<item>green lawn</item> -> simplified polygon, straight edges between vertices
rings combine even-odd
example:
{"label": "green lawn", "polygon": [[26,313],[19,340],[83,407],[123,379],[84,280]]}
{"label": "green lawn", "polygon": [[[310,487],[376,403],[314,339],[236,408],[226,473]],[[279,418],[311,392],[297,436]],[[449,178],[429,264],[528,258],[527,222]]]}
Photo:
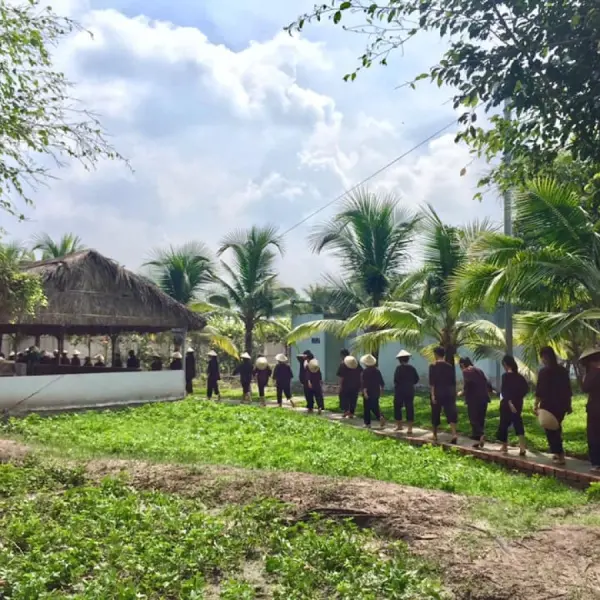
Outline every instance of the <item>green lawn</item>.
{"label": "green lawn", "polygon": [[[587,457],[586,418],[585,406],[587,401],[587,396],[579,395],[573,398],[573,413],[567,417],[564,423],[564,434],[565,448],[568,455],[583,458]],[[526,431],[526,436],[529,447],[533,449],[546,452],[548,448],[544,432],[539,426],[533,411],[533,397],[528,398],[523,415]],[[415,399],[415,426],[426,428],[431,428],[429,399],[425,396],[420,396]],[[486,423],[486,434],[489,440],[494,440],[499,421],[499,398],[494,398],[489,406],[488,415]],[[459,415],[458,429],[462,434],[470,435],[470,427],[464,402],[460,398],[458,403]],[[381,406],[386,418],[393,419],[393,396],[387,393],[381,400]],[[225,387],[223,391],[223,398],[241,399],[241,389],[233,387]],[[330,396],[325,399],[326,408],[339,413],[339,402],[337,396]],[[275,388],[269,388],[266,397],[275,400]],[[359,401],[358,415],[362,417],[362,401]],[[517,439],[513,432],[512,443],[517,443]],[[201,388],[197,388],[201,397],[204,397]]]}
{"label": "green lawn", "polygon": [[210,509],[199,502],[163,493],[135,491],[122,480],[108,479],[99,485],[86,483],[81,472],[30,463],[23,467],[0,464],[0,597],[12,600],[137,600],[198,600],[202,598],[229,600],[251,600],[267,596],[279,600],[314,600],[333,598],[341,600],[372,600],[376,598],[433,600],[440,598],[440,587],[434,574],[409,554],[403,545],[386,541],[349,523],[317,520],[296,524],[283,519],[285,506],[269,501],[242,507],[229,506]]}
{"label": "green lawn", "polygon": [[497,466],[434,447],[417,448],[388,438],[378,438],[370,433],[290,411],[258,410],[254,407],[222,405],[189,399],[178,403],[152,404],[129,410],[68,414],[47,418],[36,416],[11,421],[8,430],[29,442],[58,449],[62,455],[77,457],[95,455],[133,457],[176,463],[205,463],[231,465],[251,468],[306,472],[334,476],[365,477],[468,495],[495,498],[524,507],[539,509],[580,505],[586,502],[586,495],[549,478],[528,477],[511,473]]}

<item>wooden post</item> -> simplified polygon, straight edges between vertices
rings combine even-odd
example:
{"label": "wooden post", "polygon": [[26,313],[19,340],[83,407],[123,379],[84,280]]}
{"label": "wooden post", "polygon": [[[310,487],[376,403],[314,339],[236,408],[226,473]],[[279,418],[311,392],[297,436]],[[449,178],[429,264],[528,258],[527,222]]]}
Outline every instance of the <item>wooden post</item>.
{"label": "wooden post", "polygon": [[118,334],[114,334],[110,336],[111,342],[111,366],[113,366],[115,361],[116,349],[118,345],[119,338]]}

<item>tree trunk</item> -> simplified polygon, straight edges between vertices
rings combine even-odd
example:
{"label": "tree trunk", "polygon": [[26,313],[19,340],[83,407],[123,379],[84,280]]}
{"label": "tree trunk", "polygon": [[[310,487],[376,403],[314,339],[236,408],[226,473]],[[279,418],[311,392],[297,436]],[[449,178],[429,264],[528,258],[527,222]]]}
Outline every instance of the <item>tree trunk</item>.
{"label": "tree trunk", "polygon": [[244,347],[245,351],[252,356],[253,346],[253,332],[254,324],[253,319],[247,319],[245,322]]}

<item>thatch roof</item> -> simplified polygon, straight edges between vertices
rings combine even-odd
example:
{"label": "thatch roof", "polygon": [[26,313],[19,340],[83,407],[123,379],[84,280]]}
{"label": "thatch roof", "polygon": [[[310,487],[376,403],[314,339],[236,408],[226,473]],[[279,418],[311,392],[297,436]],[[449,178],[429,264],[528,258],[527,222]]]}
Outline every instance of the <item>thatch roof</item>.
{"label": "thatch roof", "polygon": [[0,316],[0,331],[4,333],[21,332],[28,335],[61,334],[74,335],[78,334],[99,335],[123,332],[157,332],[180,328],[191,330],[201,330],[206,324],[205,319],[171,298],[149,280],[131,272],[94,250],[86,250],[61,258],[26,264],[23,271],[41,275],[48,302],[47,307],[39,310],[36,316],[23,319],[15,324],[10,324],[7,318]]}

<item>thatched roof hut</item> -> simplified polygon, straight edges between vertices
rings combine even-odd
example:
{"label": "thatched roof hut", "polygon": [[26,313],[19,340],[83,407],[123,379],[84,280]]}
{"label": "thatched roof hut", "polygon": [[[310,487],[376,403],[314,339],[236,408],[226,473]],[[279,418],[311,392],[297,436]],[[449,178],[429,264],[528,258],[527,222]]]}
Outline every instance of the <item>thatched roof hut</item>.
{"label": "thatched roof hut", "polygon": [[40,309],[35,317],[27,317],[12,325],[7,318],[0,315],[0,331],[4,333],[19,332],[28,335],[107,335],[125,332],[138,332],[151,333],[174,329],[201,330],[206,324],[205,319],[171,298],[149,280],[131,272],[94,250],[85,250],[62,258],[30,263],[24,267],[24,271],[41,276],[48,302],[47,307]]}

